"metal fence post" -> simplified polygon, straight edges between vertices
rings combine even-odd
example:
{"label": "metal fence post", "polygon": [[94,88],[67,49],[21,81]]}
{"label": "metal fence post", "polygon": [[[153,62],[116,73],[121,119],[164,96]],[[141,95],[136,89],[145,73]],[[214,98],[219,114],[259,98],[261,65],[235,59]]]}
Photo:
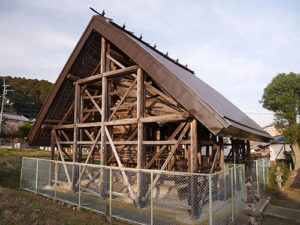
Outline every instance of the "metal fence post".
{"label": "metal fence post", "polygon": [[57,190],[57,185],[58,171],[58,164],[56,160],[55,165],[55,177],[54,192],[54,202],[55,202],[57,197],[57,193],[56,188]]}
{"label": "metal fence post", "polygon": [[235,168],[231,168],[230,170],[231,182],[231,197],[232,211],[232,223],[234,220],[234,203],[233,188],[233,169]]}
{"label": "metal fence post", "polygon": [[265,161],[263,158],[263,162],[262,160],[263,164],[263,167],[262,165],[263,169],[263,186],[265,190],[265,182],[266,184],[265,179]]}
{"label": "metal fence post", "polygon": [[259,161],[255,160],[256,166],[256,176],[257,190],[258,195],[259,193],[259,183],[258,170],[258,162]]}
{"label": "metal fence post", "polygon": [[81,200],[81,175],[80,177],[81,173],[81,164],[79,164],[79,174],[78,189],[78,210],[80,210]]}
{"label": "metal fence post", "polygon": [[20,181],[20,186],[19,184],[20,188],[22,188],[22,184],[23,170],[23,162],[24,158],[22,156],[21,168]]}
{"label": "metal fence post", "polygon": [[211,178],[211,174],[207,175],[209,176],[209,221],[210,225],[214,224],[213,223],[212,218],[212,185]]}
{"label": "metal fence post", "polygon": [[110,183],[109,198],[109,217],[112,217],[112,167],[110,167]]}
{"label": "metal fence post", "polygon": [[153,218],[154,220],[153,215],[153,190],[152,186],[153,182],[153,173],[151,170],[151,186],[150,184],[151,192],[151,199],[150,197],[151,201],[151,225],[153,225]]}
{"label": "metal fence post", "polygon": [[38,171],[39,161],[37,158],[36,172],[35,186],[35,194],[37,194],[38,182]]}
{"label": "metal fence post", "polygon": [[226,193],[227,190],[226,189],[226,169],[224,169],[224,200],[226,200],[227,191]]}

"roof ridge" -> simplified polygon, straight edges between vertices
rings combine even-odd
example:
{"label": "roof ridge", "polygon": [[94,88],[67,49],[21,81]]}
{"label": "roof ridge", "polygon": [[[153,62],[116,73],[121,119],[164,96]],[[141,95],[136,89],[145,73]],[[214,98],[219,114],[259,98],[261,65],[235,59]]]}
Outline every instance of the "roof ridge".
{"label": "roof ridge", "polygon": [[104,18],[106,21],[115,27],[121,30],[138,41],[144,44],[148,47],[152,49],[154,51],[170,61],[180,67],[184,69],[193,74],[195,74],[195,72],[187,67],[187,63],[186,65],[179,63],[178,58],[176,60],[168,56],[168,52],[165,54],[157,49],[156,47],[156,43],[154,46],[149,45],[151,44],[147,42],[138,37],[132,32],[128,30],[126,30],[124,25],[122,26],[118,25],[117,23],[113,22],[113,19],[103,16],[105,15],[99,14],[97,16]]}

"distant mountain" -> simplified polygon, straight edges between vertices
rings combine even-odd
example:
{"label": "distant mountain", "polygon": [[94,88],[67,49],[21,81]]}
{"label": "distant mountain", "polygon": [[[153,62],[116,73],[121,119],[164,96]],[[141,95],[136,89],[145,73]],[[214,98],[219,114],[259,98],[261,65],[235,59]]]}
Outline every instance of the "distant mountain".
{"label": "distant mountain", "polygon": [[5,103],[4,112],[13,112],[24,116],[31,119],[36,118],[36,117],[53,86],[53,84],[45,80],[29,79],[18,77],[0,76],[0,90],[1,98],[0,105],[2,104],[3,82],[4,78],[6,84],[10,85],[9,90],[14,90],[8,92]]}

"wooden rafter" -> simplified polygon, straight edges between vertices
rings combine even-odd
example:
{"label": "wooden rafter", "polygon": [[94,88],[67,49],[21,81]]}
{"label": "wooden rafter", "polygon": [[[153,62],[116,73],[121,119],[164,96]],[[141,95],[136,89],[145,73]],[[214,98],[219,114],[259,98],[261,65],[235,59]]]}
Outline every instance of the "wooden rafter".
{"label": "wooden rafter", "polygon": [[127,90],[120,100],[120,101],[114,109],[109,118],[108,119],[109,122],[113,117],[116,112],[120,107],[123,103],[126,98],[130,92],[134,87],[136,85],[136,81],[138,80],[135,80],[132,84]]}
{"label": "wooden rafter", "polygon": [[59,139],[56,134],[55,130],[52,130],[56,143],[56,145],[57,145],[60,156],[61,159],[63,163],[62,162],[67,178],[67,179],[70,185],[71,185],[71,181],[68,170],[66,166],[64,158],[62,154],[62,150],[61,146],[59,142]]}
{"label": "wooden rafter", "polygon": [[[178,139],[176,144],[172,149],[164,163],[160,169],[160,170],[164,170],[168,164],[173,155],[181,142],[185,135],[187,131],[190,126],[190,122],[186,124],[183,130]],[[150,194],[152,189],[153,189],[160,178],[161,176],[159,173],[154,180],[150,188],[145,195],[145,198],[144,196],[143,201],[147,200]]]}

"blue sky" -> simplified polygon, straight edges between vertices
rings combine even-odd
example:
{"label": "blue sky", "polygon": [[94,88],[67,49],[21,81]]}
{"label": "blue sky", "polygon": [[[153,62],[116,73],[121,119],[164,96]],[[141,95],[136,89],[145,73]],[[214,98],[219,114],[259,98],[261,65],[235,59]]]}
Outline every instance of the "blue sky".
{"label": "blue sky", "polygon": [[93,14],[87,7],[89,4],[99,11],[106,10],[106,15],[122,26],[125,21],[127,29],[132,31],[137,35],[143,34],[143,39],[152,44],[156,43],[158,49],[168,53],[172,58],[179,58],[180,63],[187,64],[203,80],[212,86],[250,116],[262,126],[272,122],[272,115],[259,104],[264,88],[278,72],[300,72],[300,1],[291,1],[287,0],[277,1],[241,1],[223,0],[217,1],[191,0],[187,1],[181,0],[129,0],[125,1],[81,0],[0,0],[0,75],[18,76],[36,79],[44,79],[54,82]]}

